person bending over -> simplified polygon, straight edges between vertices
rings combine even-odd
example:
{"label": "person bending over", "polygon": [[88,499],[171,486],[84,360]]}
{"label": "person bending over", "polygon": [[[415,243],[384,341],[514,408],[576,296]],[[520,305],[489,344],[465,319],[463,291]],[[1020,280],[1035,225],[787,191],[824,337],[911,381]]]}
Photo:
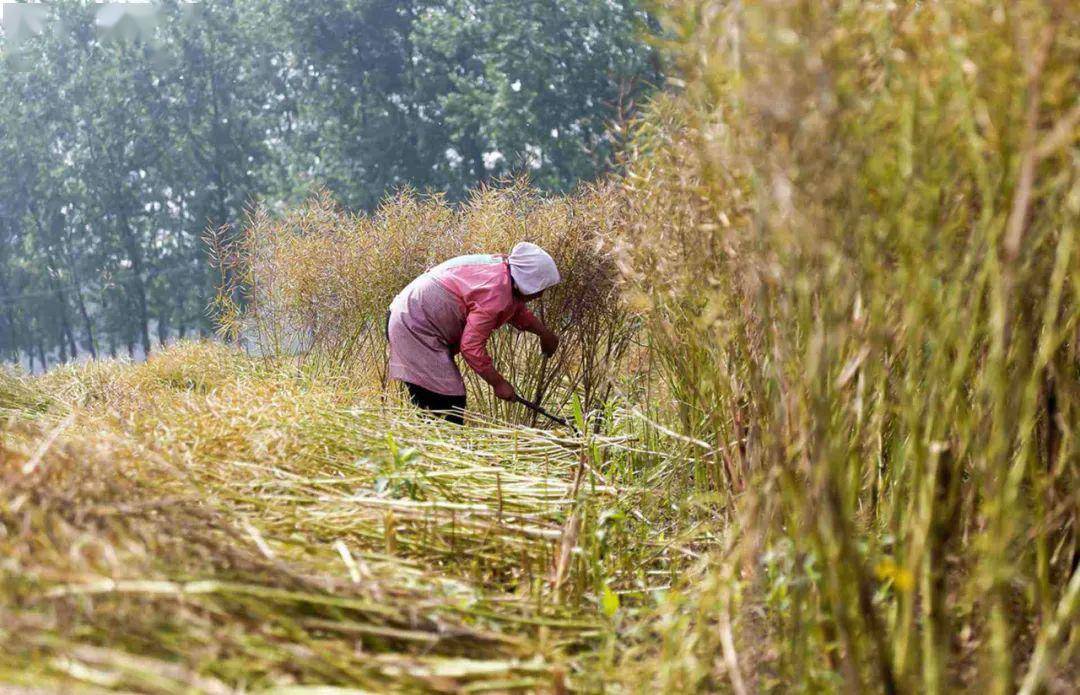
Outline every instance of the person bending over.
{"label": "person bending over", "polygon": [[404,382],[415,405],[424,410],[440,412],[449,421],[462,425],[466,399],[465,385],[453,356],[460,352],[467,364],[489,384],[500,399],[513,402],[517,397],[514,387],[496,370],[486,347],[487,340],[493,331],[506,323],[539,336],[543,354],[549,356],[556,352],[558,337],[529,311],[525,304],[560,282],[559,272],[551,256],[534,243],[522,242],[515,245],[509,255],[481,254],[460,256],[443,262],[416,278],[395,297],[390,306],[387,324],[387,337],[390,345],[389,378]]}

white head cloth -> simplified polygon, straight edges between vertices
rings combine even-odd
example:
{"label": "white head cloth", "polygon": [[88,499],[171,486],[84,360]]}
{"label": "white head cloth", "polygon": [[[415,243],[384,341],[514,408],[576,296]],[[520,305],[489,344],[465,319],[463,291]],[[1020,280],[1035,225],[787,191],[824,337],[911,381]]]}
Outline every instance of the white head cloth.
{"label": "white head cloth", "polygon": [[522,294],[529,295],[540,292],[560,282],[561,278],[555,263],[549,254],[537,245],[527,242],[519,242],[513,248],[508,258],[511,275],[519,290]]}

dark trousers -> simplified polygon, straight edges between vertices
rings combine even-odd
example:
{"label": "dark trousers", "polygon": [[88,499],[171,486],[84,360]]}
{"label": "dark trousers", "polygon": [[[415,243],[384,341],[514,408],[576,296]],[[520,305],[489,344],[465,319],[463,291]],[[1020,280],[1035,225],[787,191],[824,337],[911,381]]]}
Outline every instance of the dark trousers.
{"label": "dark trousers", "polygon": [[410,394],[411,400],[417,407],[427,411],[434,411],[449,422],[460,425],[464,424],[463,416],[466,404],[466,398],[463,394],[459,396],[439,394],[412,383],[404,382]]}

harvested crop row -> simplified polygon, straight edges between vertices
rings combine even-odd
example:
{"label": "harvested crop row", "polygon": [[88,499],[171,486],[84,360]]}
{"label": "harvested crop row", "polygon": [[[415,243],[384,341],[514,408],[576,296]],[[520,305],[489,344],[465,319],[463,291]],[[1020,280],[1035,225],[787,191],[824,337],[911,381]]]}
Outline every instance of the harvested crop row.
{"label": "harvested crop row", "polygon": [[[597,478],[581,484],[583,448],[550,433],[485,425],[458,432],[390,406],[354,403],[340,393],[248,361],[221,347],[191,345],[168,351],[144,365],[97,364],[54,373],[43,382],[62,400],[43,414],[28,407],[41,383],[20,383],[0,398],[11,415],[3,429],[0,510],[0,551],[3,555],[0,678],[15,683],[78,681],[104,687],[165,692],[191,688],[207,691],[319,682],[378,689],[454,689],[483,683],[504,688],[554,687],[581,666],[572,655],[604,630],[592,605],[589,572],[578,572],[555,594],[548,581],[566,529],[586,496],[595,505],[613,505],[617,494],[634,494]],[[218,369],[229,363],[215,385],[199,373]]]}

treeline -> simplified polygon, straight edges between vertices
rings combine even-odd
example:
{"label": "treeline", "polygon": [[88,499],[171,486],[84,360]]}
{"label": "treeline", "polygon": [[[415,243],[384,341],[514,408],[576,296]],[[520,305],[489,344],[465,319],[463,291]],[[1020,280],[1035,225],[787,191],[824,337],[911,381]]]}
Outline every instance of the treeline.
{"label": "treeline", "polygon": [[348,207],[370,210],[388,191],[404,186],[445,192],[452,200],[484,180],[524,171],[545,190],[564,191],[608,166],[622,122],[661,74],[656,55],[640,36],[651,18],[631,0],[339,0],[279,3],[265,0],[223,0],[198,4],[105,5],[82,2],[5,6],[4,35],[0,40],[0,319],[0,359],[23,359],[33,370],[83,354],[148,353],[154,344],[210,328],[204,311],[214,283],[201,239],[206,227],[234,229],[252,200],[287,206],[325,185]]}

